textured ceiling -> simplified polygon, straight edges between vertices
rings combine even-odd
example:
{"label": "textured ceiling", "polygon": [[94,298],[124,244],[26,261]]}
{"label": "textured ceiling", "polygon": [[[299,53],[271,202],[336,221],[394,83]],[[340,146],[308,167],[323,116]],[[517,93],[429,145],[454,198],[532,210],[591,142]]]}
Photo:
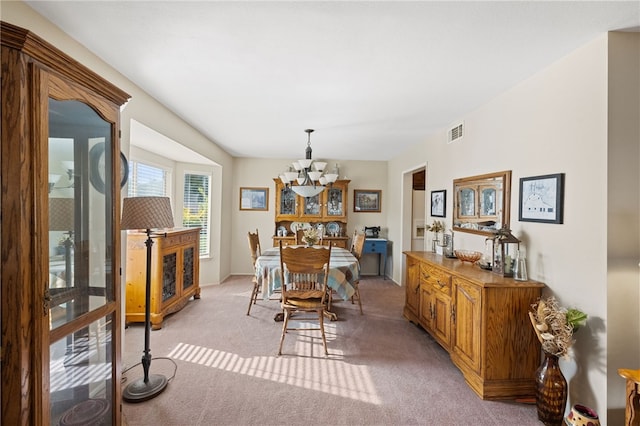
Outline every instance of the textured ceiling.
{"label": "textured ceiling", "polygon": [[607,31],[640,28],[640,2],[607,1],[603,2],[525,2],[395,2],[314,2],[124,1],[102,2],[62,1],[26,2],[233,156],[292,158],[303,156],[307,138],[304,129],[315,128],[311,140],[315,158],[388,160],[407,147],[423,142],[428,135],[445,130],[476,108]]}

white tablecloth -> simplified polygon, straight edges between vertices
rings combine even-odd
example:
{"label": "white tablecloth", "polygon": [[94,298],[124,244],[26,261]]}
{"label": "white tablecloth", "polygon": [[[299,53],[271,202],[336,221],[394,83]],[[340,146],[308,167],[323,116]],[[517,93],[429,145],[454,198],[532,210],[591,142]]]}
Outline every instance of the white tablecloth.
{"label": "white tablecloth", "polygon": [[[333,289],[340,298],[347,300],[354,294],[355,290],[354,285],[359,276],[360,268],[358,260],[347,250],[337,247],[332,247],[331,252],[329,277],[327,283],[329,288]],[[266,300],[277,290],[281,288],[280,265],[280,259],[279,246],[265,250],[258,258],[256,262],[256,276],[263,286],[263,296]]]}

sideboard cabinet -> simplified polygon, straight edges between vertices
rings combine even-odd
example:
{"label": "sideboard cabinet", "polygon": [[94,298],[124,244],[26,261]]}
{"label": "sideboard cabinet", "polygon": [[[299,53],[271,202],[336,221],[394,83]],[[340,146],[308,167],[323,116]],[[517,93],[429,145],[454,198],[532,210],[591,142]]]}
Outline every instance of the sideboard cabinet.
{"label": "sideboard cabinet", "polygon": [[[150,314],[151,328],[155,330],[162,328],[164,317],[183,308],[191,297],[195,299],[200,299],[199,272],[199,234],[200,228],[188,228],[171,230],[153,239],[151,262],[151,293]],[[126,292],[126,322],[144,322],[145,318],[146,253],[146,247],[145,242],[147,238],[146,233],[132,232],[127,235]]]}
{"label": "sideboard cabinet", "polygon": [[483,399],[505,399],[530,398],[535,396],[534,374],[540,363],[540,345],[528,318],[529,307],[540,297],[544,284],[534,281],[521,282],[492,273],[456,259],[449,259],[431,252],[404,252],[406,259],[406,302],[403,315],[409,320],[423,327],[450,355],[453,362],[463,374],[468,385]]}

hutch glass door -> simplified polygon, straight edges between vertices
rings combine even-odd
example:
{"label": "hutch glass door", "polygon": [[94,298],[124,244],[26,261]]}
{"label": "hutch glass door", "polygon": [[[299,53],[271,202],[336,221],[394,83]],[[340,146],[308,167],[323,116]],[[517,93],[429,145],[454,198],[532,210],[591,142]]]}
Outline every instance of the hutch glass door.
{"label": "hutch glass door", "polygon": [[48,303],[48,352],[43,350],[43,368],[48,371],[50,424],[113,424],[114,406],[120,403],[115,399],[114,384],[116,373],[115,360],[116,313],[114,287],[116,271],[112,268],[114,252],[113,190],[112,179],[114,123],[106,122],[90,105],[74,100],[59,100],[48,98],[48,139],[49,283],[45,299]]}

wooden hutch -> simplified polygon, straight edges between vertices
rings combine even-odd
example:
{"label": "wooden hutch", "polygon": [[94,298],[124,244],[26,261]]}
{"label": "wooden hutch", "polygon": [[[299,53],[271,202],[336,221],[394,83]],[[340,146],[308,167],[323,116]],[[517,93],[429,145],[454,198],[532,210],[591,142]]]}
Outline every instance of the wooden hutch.
{"label": "wooden hutch", "polygon": [[[323,224],[326,233],[323,239],[323,244],[348,249],[349,238],[346,234],[347,226],[348,196],[348,188],[349,180],[338,180],[331,185],[327,185],[324,191],[314,197],[302,197],[285,186],[279,178],[274,178],[276,192],[276,203],[275,224],[273,240],[273,247],[278,246],[281,240],[284,245],[295,244],[295,232],[292,225],[299,223],[308,223],[312,225]],[[337,228],[337,235],[333,236],[328,233],[330,228]],[[279,230],[286,232],[285,236],[277,234]]]}

